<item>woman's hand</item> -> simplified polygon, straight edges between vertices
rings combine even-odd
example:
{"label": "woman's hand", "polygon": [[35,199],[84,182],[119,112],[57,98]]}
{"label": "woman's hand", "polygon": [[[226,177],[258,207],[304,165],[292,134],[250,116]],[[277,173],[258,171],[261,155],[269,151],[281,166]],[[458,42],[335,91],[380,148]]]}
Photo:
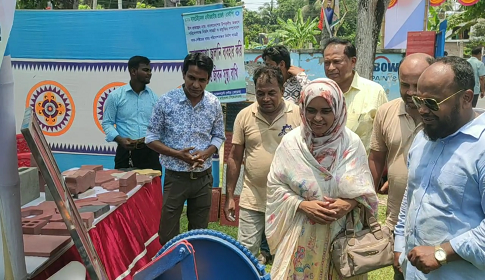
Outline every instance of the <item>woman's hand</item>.
{"label": "woman's hand", "polygon": [[326,201],[327,205],[327,209],[332,211],[336,214],[331,216],[331,217],[336,219],[337,220],[343,217],[357,206],[357,201],[353,199],[343,199],[339,198],[335,199],[334,198],[324,197]]}
{"label": "woman's hand", "polygon": [[310,201],[302,201],[299,206],[299,210],[305,214],[309,219],[317,223],[322,224],[330,224],[337,219],[333,217],[338,214],[333,210],[328,209],[329,204],[330,203],[316,200]]}

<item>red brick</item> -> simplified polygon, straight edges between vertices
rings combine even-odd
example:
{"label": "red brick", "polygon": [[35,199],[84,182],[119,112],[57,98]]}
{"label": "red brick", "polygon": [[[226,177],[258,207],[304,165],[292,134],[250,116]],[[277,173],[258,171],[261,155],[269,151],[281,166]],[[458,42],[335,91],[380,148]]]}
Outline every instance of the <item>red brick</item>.
{"label": "red brick", "polygon": [[66,224],[63,222],[50,222],[42,228],[41,233],[43,235],[47,235],[66,236],[70,236],[69,230],[67,228]]}
{"label": "red brick", "polygon": [[83,212],[85,213],[80,213],[81,218],[83,221],[87,229],[90,229],[92,226],[95,218],[94,217],[94,213],[90,212]]}
{"label": "red brick", "polygon": [[97,173],[96,171],[95,185],[97,186],[101,186],[105,183],[112,181],[113,181],[116,179],[112,176],[110,175],[113,174],[109,172],[99,171]]}
{"label": "red brick", "polygon": [[82,193],[91,188],[95,186],[95,172],[91,170],[77,170],[76,173],[71,176],[67,176],[65,179],[66,184],[72,194],[75,194]]}
{"label": "red brick", "polygon": [[117,180],[113,180],[115,181],[106,182],[108,183],[104,183],[100,186],[102,187],[106,190],[111,191],[116,190],[120,188],[119,181]]}
{"label": "red brick", "polygon": [[133,189],[137,186],[136,173],[132,171],[125,173],[119,180],[120,186],[120,191],[126,193],[127,193]]}
{"label": "red brick", "polygon": [[34,234],[36,235],[41,233],[41,229],[49,222],[45,220],[27,219],[22,219],[22,228],[23,234]]}
{"label": "red brick", "polygon": [[113,206],[116,206],[121,204],[127,201],[128,197],[125,193],[121,192],[109,192],[105,193],[99,194],[97,196],[99,201],[106,204]]}
{"label": "red brick", "polygon": [[55,255],[70,242],[71,238],[66,236],[59,236],[27,235],[23,235],[24,250],[25,256],[46,257],[48,258]]}
{"label": "red brick", "polygon": [[[80,216],[82,220],[85,225],[86,229],[90,229],[91,228],[94,221],[94,213],[90,212],[86,212],[84,213],[80,213]],[[64,221],[61,215],[59,214],[55,214],[57,215],[53,215],[49,222],[60,222],[64,223]]]}
{"label": "red brick", "polygon": [[103,165],[82,165],[80,169],[81,170],[91,170],[96,172],[98,171],[102,171],[103,169]]}
{"label": "red brick", "polygon": [[42,209],[41,207],[37,206],[32,206],[30,207],[22,208],[21,211],[21,217],[24,218],[31,217],[28,219],[44,220],[48,220],[55,214],[55,210],[49,209]]}

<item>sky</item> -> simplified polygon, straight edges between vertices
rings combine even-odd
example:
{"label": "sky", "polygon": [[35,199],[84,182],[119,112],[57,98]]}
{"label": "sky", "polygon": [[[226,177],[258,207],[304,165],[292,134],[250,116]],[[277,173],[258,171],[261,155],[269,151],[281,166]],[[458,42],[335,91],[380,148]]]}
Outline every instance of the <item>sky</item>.
{"label": "sky", "polygon": [[245,6],[248,9],[254,11],[258,11],[258,9],[259,7],[264,5],[264,3],[268,3],[271,1],[267,0],[244,0]]}

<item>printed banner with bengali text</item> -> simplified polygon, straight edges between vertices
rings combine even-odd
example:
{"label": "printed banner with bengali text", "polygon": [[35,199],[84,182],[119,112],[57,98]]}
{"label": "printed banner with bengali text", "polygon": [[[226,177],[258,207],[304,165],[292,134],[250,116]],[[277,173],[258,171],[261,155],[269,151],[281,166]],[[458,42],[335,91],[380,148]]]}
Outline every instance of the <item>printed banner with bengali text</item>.
{"label": "printed banner with bengali text", "polygon": [[242,7],[229,8],[193,13],[188,13],[183,15],[188,53],[194,53],[198,52],[203,53],[212,58],[214,62],[214,68],[210,82],[206,89],[216,95],[222,103],[246,101],[246,87],[244,61],[243,16]]}

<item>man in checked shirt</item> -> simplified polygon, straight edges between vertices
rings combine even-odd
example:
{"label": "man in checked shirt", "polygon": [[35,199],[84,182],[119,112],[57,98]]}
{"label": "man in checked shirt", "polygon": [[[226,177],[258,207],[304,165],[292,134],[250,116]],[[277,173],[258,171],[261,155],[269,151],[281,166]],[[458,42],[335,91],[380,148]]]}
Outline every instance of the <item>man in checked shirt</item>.
{"label": "man in checked shirt", "polygon": [[165,169],[163,205],[159,231],[159,242],[163,245],[180,233],[180,218],[184,205],[187,200],[187,217],[189,222],[188,229],[207,228],[211,203],[212,173],[212,155],[218,151],[225,139],[222,108],[217,97],[205,89],[210,80],[214,66],[211,58],[201,53],[191,53],[185,57],[182,71],[184,82],[181,88],[174,89],[163,95],[156,104],[148,127],[145,142],[149,147],[161,155],[161,161]]}
{"label": "man in checked shirt", "polygon": [[284,89],[283,98],[288,101],[291,101],[297,105],[300,99],[300,95],[302,88],[310,82],[308,78],[303,69],[296,67],[291,65],[290,53],[286,47],[279,45],[280,46],[268,47],[263,51],[262,58],[267,66],[277,66],[281,71],[283,75],[284,79]]}

